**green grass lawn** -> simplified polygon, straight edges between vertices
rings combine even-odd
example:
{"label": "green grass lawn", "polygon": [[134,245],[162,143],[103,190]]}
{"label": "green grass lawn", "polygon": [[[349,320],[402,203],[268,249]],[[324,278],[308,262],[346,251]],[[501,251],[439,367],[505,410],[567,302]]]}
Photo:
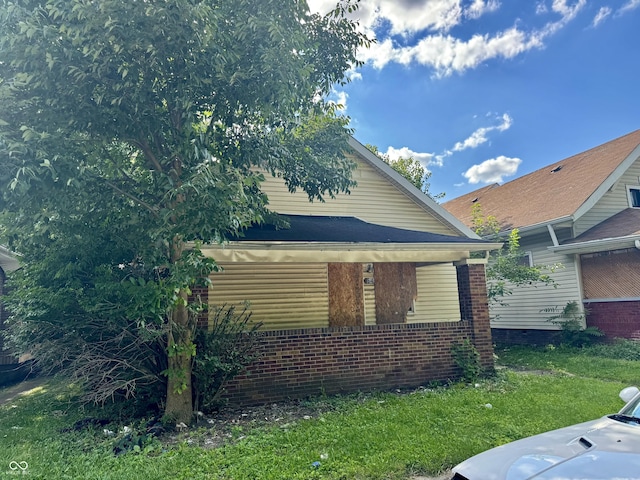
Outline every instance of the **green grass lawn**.
{"label": "green grass lawn", "polygon": [[[61,433],[63,429],[88,416],[98,416],[95,410],[83,410],[73,401],[75,390],[59,382],[50,382],[44,389],[0,407],[0,478],[13,478],[10,462],[28,462],[28,478],[65,479],[407,479],[414,475],[436,474],[481,451],[522,437],[598,417],[621,409],[618,392],[630,384],[640,384],[640,361],[607,358],[563,349],[548,350],[511,349],[498,352],[498,364],[514,368],[500,368],[497,376],[474,385],[456,385],[446,388],[424,389],[402,394],[374,394],[320,400],[334,404],[333,409],[317,418],[299,421],[288,427],[262,427],[242,432],[243,438],[214,450],[188,445],[189,436],[206,435],[206,430],[192,430],[181,442],[166,444],[155,441],[138,451],[116,456],[111,452],[117,438],[105,436],[101,427]],[[517,370],[548,370],[544,375]],[[108,425],[117,432],[118,425]],[[321,462],[316,469],[312,462]]]}

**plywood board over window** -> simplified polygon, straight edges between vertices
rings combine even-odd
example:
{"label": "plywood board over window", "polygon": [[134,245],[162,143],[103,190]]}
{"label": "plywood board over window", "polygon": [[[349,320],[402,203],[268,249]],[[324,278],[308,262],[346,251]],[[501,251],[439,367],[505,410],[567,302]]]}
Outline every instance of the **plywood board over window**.
{"label": "plywood board over window", "polygon": [[408,312],[413,310],[414,301],[417,297],[416,263],[375,263],[374,268],[375,300],[376,304],[376,318],[378,324],[399,323],[406,323]]}
{"label": "plywood board over window", "polygon": [[344,326],[360,326],[364,325],[365,314],[364,306],[363,271],[362,264],[358,263],[328,263],[329,316],[329,325],[333,327]]}
{"label": "plywood board over window", "polygon": [[584,294],[584,299],[633,298],[640,298],[640,252],[636,249],[629,249],[585,255],[581,255],[581,264]]}

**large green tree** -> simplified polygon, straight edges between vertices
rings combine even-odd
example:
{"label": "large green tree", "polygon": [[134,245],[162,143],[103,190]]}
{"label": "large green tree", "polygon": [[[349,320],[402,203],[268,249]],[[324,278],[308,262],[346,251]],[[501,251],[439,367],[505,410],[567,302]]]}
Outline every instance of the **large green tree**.
{"label": "large green tree", "polygon": [[[21,293],[14,302],[15,322],[30,325],[21,332],[42,330],[49,320],[60,323],[59,333],[70,323],[86,325],[88,319],[112,319],[106,312],[111,308],[135,338],[145,334],[151,325],[163,335],[167,385],[165,414],[177,421],[189,421],[192,414],[191,367],[195,351],[193,339],[197,301],[191,301],[191,287],[215,269],[215,263],[201,256],[199,242],[222,242],[227,235],[268,217],[268,200],[259,188],[263,177],[255,168],[283,177],[290,190],[302,189],[315,201],[350,190],[352,164],[344,158],[349,132],[346,119],[337,117],[323,99],[335,83],[344,82],[344,72],[357,64],[356,50],[370,42],[345,15],[358,6],[346,0],[325,16],[310,13],[305,0],[0,0],[0,189],[4,241],[22,254],[26,266],[21,276]],[[68,306],[54,289],[69,289]],[[94,338],[96,329],[77,338]]]}

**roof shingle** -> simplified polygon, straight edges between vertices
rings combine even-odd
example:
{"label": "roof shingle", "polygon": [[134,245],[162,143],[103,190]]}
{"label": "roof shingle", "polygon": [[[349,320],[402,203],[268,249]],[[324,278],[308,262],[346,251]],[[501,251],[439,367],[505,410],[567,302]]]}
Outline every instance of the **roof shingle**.
{"label": "roof shingle", "polygon": [[544,223],[555,219],[569,216],[574,214],[640,143],[640,129],[584,152],[554,163],[524,176],[501,185],[496,184],[487,186],[442,204],[446,209],[468,226],[472,226],[472,206],[476,203],[480,203],[484,217],[492,215],[497,218],[502,230],[517,228]]}

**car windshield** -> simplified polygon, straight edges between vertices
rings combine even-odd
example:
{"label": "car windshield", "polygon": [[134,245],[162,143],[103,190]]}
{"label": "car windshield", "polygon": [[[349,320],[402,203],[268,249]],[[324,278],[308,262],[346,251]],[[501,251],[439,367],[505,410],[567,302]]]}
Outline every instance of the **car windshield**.
{"label": "car windshield", "polygon": [[620,414],[625,416],[634,417],[640,419],[640,395],[636,395],[620,412]]}

